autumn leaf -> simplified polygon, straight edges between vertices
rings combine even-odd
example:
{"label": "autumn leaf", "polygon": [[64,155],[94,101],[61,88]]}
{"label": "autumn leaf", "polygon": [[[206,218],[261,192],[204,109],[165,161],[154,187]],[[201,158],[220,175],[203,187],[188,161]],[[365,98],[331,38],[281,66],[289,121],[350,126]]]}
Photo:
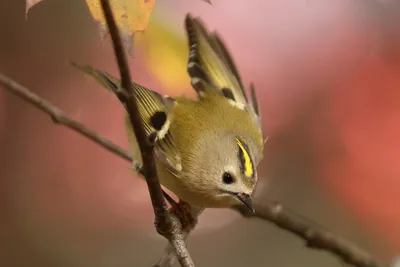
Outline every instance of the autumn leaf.
{"label": "autumn leaf", "polygon": [[[141,32],[145,30],[155,3],[155,0],[110,0],[111,5],[117,25],[119,28],[122,36],[121,36],[129,53],[132,55],[133,43],[133,38],[136,32]],[[102,38],[108,33],[108,31],[100,2],[99,0],[85,0],[92,16],[99,24],[100,33]]]}
{"label": "autumn leaf", "polygon": [[[113,10],[114,15],[116,19],[116,23],[120,30],[126,33],[133,34],[138,31],[144,31],[147,25],[156,0],[110,0],[110,3]],[[89,9],[91,14],[95,20],[100,22],[104,25],[106,23],[101,6],[100,0],[86,0]]]}

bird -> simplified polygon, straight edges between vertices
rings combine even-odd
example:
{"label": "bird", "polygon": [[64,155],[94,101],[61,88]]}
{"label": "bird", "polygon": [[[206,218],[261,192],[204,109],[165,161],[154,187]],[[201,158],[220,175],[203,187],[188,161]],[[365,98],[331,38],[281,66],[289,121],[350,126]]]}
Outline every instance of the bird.
{"label": "bird", "polygon": [[[263,133],[259,106],[254,85],[250,83],[250,101],[233,59],[221,37],[216,31],[208,32],[201,19],[188,13],[185,19],[185,23],[189,52],[187,67],[191,85],[197,94],[195,98],[180,96],[173,97],[160,94],[133,82],[130,89],[135,97],[146,134],[149,138],[153,136],[157,172],[161,185],[171,191],[180,199],[191,205],[206,208],[228,208],[239,206],[254,212],[252,196],[258,181],[257,168],[263,158],[265,141],[267,140]],[[121,86],[120,80],[108,73],[87,65],[83,65],[73,62],[74,66],[92,77],[104,87],[116,94]],[[125,118],[125,126],[131,152],[135,155],[135,162],[143,163],[139,150],[139,146],[127,112]]]}

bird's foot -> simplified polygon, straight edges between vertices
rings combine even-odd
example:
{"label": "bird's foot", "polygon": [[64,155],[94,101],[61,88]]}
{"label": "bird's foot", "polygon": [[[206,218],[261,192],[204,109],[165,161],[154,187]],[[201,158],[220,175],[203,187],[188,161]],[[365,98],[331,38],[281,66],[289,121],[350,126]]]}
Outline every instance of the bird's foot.
{"label": "bird's foot", "polygon": [[178,217],[181,223],[183,231],[188,232],[197,224],[197,216],[193,216],[192,209],[192,207],[187,203],[181,200],[180,199],[179,203],[171,207],[170,211]]}
{"label": "bird's foot", "polygon": [[177,203],[173,198],[163,191],[164,195],[164,196],[170,205],[171,205],[170,212],[179,218],[182,228],[183,231],[190,231],[197,223],[197,216],[194,216],[192,212],[192,207],[187,203],[182,200],[181,200]]}

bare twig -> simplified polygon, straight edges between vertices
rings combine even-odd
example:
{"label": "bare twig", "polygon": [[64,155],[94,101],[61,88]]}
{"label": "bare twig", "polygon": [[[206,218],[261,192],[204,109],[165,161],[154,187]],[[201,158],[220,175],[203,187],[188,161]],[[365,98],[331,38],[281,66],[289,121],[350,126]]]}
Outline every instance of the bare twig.
{"label": "bare twig", "polygon": [[384,267],[372,258],[373,257],[353,243],[345,239],[326,230],[313,228],[299,220],[286,211],[280,203],[276,202],[272,202],[270,203],[254,203],[255,214],[250,216],[268,221],[280,228],[300,237],[306,242],[306,246],[313,249],[318,249],[328,251],[337,256],[347,263],[360,267]]}
{"label": "bare twig", "polygon": [[120,98],[125,99],[126,108],[139,145],[143,161],[142,169],[145,176],[153,207],[155,216],[155,224],[158,232],[167,238],[173,247],[181,266],[186,267],[195,266],[187,250],[182,231],[182,227],[179,218],[169,213],[158,178],[157,173],[152,144],[150,144],[142,121],[140,115],[133,90],[128,90],[132,84],[125,53],[121,40],[119,31],[116,25],[110,5],[108,0],[101,0],[102,7],[113,43],[115,54],[118,64],[121,77],[121,90]]}
{"label": "bare twig", "polygon": [[[168,244],[165,248],[163,253],[160,259],[159,260],[153,267],[160,267],[173,266],[176,260],[176,255],[175,257],[174,248],[170,245],[172,244]],[[200,214],[205,210],[204,208],[192,207],[191,208],[191,216],[196,219],[196,222],[190,225],[189,224],[189,228],[183,229],[184,239],[186,240],[190,233],[195,227],[197,224],[197,219]]]}
{"label": "bare twig", "polygon": [[[385,267],[376,261],[371,256],[356,245],[345,239],[326,230],[313,228],[300,220],[285,210],[281,204],[277,202],[261,203],[254,202],[253,206],[255,210],[255,214],[237,210],[245,217],[261,219],[272,223],[281,229],[285,230],[305,240],[308,248],[317,249],[328,251],[337,256],[345,262],[358,267]],[[161,259],[155,267],[172,267],[175,260],[175,256],[171,247],[167,246]]]}
{"label": "bare twig", "polygon": [[44,99],[35,94],[27,88],[21,85],[15,81],[8,77],[0,73],[0,84],[11,93],[23,99],[41,110],[51,116],[54,123],[63,125],[87,137],[104,148],[121,157],[128,161],[132,161],[130,154],[125,150],[113,143],[109,140],[96,132],[90,129],[82,123],[73,119],[69,117],[60,109]]}

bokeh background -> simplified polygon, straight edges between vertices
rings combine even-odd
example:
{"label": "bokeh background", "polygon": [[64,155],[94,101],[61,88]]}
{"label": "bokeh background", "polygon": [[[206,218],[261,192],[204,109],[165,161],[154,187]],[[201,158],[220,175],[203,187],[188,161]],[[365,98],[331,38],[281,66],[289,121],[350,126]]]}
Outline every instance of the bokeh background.
{"label": "bokeh background", "polygon": [[[232,52],[246,84],[254,82],[261,100],[264,130],[270,137],[265,150],[265,158],[259,169],[261,179],[257,201],[279,200],[292,210],[310,220],[354,241],[383,261],[389,262],[400,251],[400,138],[400,5],[398,1],[358,0],[213,0],[213,7],[199,0],[163,0],[156,3],[147,32],[136,36],[134,58],[129,60],[134,80],[154,90],[171,95],[192,94],[186,72],[186,39],[183,29],[183,19],[187,12],[201,16],[209,29],[218,29]],[[166,242],[153,229],[153,216],[145,183],[132,177],[128,163],[104,150],[85,138],[61,126],[54,125],[47,115],[0,89],[0,266],[151,266],[159,257]],[[0,72],[5,73],[120,145],[127,146],[123,122],[123,109],[116,99],[92,80],[73,69],[65,62],[70,59],[91,64],[114,74],[118,73],[109,40],[101,42],[94,22],[84,1],[44,0],[29,11],[25,20],[25,2],[21,0],[0,1]],[[197,266],[342,266],[341,262],[327,253],[307,250],[301,241],[265,222],[246,220],[227,210],[209,210],[201,217],[199,226],[187,243]]]}

